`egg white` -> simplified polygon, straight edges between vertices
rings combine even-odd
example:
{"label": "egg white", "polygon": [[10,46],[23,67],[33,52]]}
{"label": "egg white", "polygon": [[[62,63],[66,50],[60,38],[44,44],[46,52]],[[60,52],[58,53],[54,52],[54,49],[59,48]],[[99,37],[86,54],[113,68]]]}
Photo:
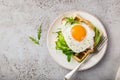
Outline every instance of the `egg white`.
{"label": "egg white", "polygon": [[63,25],[61,26],[62,30],[62,33],[68,46],[73,52],[78,53],[82,52],[88,48],[89,48],[93,47],[94,43],[94,39],[95,33],[89,26],[83,23],[79,24],[82,25],[86,30],[86,34],[85,38],[81,41],[77,41],[73,38],[71,34],[71,30],[74,25],[75,25],[77,24],[72,25],[68,24],[67,25]]}

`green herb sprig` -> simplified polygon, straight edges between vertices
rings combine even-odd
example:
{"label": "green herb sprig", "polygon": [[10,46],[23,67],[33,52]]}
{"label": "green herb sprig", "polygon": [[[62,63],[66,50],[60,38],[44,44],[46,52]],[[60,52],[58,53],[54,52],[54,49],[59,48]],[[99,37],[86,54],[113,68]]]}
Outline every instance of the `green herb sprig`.
{"label": "green herb sprig", "polygon": [[34,37],[29,36],[29,39],[34,43],[39,45],[39,41],[41,37],[42,28],[41,30],[42,25],[42,23],[37,30],[37,39],[33,38]]}
{"label": "green herb sprig", "polygon": [[39,46],[39,41],[34,38],[30,36],[29,35],[29,39],[36,44],[38,44]]}
{"label": "green herb sprig", "polygon": [[94,41],[95,42],[94,46],[97,46],[99,44],[101,37],[101,35],[99,29],[94,26],[94,30],[95,34]]}
{"label": "green herb sprig", "polygon": [[69,48],[65,40],[61,31],[59,31],[57,32],[58,36],[57,34],[57,39],[55,43],[56,43],[56,49],[58,50],[62,50],[63,54],[65,54],[67,57],[68,62],[70,62],[72,56],[74,52]]}
{"label": "green herb sprig", "polygon": [[80,23],[79,22],[79,21],[73,19],[73,17],[65,17],[66,21],[65,25],[69,23],[70,24]]}
{"label": "green herb sprig", "polygon": [[39,28],[37,30],[37,35],[39,41],[41,37],[41,33],[42,29],[41,31],[42,23]]}

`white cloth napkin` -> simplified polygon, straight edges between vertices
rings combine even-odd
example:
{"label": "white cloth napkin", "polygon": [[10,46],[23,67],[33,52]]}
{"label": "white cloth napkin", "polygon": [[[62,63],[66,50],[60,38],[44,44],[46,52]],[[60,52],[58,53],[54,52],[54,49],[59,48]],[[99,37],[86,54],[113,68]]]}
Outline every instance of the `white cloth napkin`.
{"label": "white cloth napkin", "polygon": [[120,80],[120,68],[119,66],[118,72],[117,72],[115,80]]}

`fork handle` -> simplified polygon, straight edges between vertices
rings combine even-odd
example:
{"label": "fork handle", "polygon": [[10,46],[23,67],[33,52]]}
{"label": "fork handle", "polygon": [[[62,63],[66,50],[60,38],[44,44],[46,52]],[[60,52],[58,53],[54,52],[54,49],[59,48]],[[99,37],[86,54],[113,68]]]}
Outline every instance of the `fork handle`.
{"label": "fork handle", "polygon": [[69,80],[73,75],[77,70],[78,72],[78,70],[82,64],[86,61],[89,56],[90,58],[90,55],[89,55],[80,63],[78,64],[80,65],[78,65],[71,71],[66,75],[65,76],[65,80]]}
{"label": "fork handle", "polygon": [[78,71],[79,68],[83,62],[78,65],[76,66],[78,67],[76,67],[70,72],[65,76],[65,80],[69,80],[73,75],[76,71]]}
{"label": "fork handle", "polygon": [[86,62],[88,60],[94,55],[90,54],[80,63],[71,71],[66,75],[65,76],[65,80],[69,80],[73,75],[76,71],[78,71],[82,64]]}

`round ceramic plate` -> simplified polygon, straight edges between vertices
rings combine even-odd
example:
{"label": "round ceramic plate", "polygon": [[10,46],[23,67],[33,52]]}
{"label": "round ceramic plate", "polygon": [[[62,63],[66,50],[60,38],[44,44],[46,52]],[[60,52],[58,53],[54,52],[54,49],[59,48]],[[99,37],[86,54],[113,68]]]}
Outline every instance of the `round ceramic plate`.
{"label": "round ceramic plate", "polygon": [[[67,60],[66,54],[65,56],[60,50],[56,50],[55,47],[55,42],[57,34],[53,33],[59,31],[60,26],[62,18],[66,16],[70,16],[74,14],[77,14],[90,21],[99,29],[102,31],[104,36],[107,36],[106,31],[102,23],[94,16],[86,12],[82,11],[70,11],[72,12],[68,12],[64,13],[56,19],[50,27],[47,35],[47,44],[49,52],[52,57],[58,64],[67,69],[73,70],[71,69],[73,69],[79,64],[76,60],[72,59],[71,60],[69,63]],[[82,66],[79,70],[85,70],[90,68],[97,64],[102,58],[104,55],[107,47],[107,43],[106,43],[102,50],[91,58],[91,59],[84,64]]]}

